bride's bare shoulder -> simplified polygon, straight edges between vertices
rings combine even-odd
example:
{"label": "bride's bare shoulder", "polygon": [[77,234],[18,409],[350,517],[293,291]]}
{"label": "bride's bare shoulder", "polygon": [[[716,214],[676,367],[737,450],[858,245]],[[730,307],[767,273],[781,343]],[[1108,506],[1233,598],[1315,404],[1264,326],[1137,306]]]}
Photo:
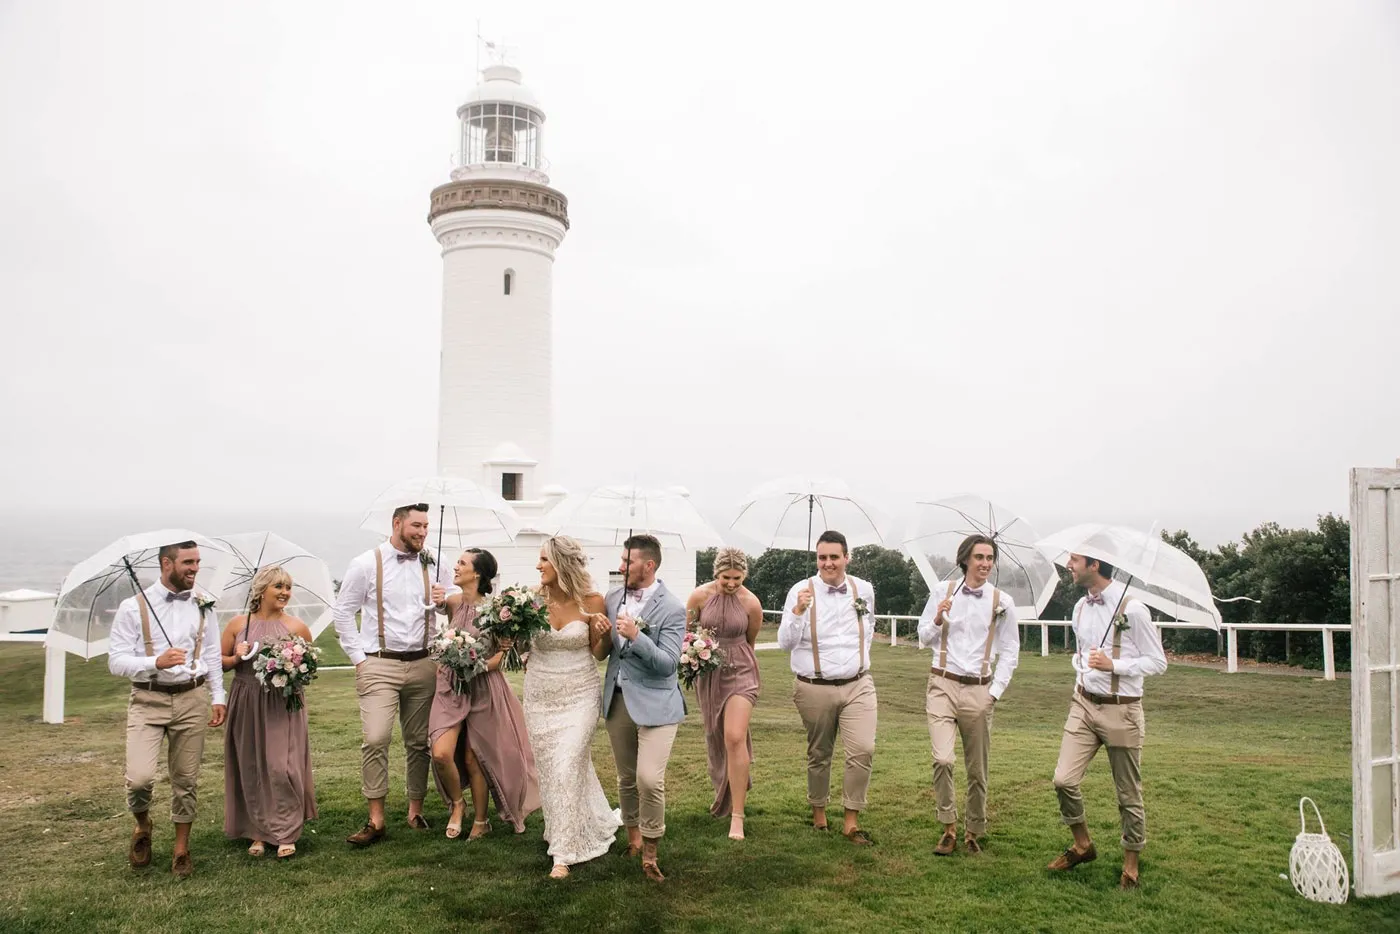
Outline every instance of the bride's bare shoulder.
{"label": "bride's bare shoulder", "polygon": [[580,604],[582,609],[587,613],[599,613],[605,611],[605,599],[602,594],[595,592],[587,595],[582,599]]}

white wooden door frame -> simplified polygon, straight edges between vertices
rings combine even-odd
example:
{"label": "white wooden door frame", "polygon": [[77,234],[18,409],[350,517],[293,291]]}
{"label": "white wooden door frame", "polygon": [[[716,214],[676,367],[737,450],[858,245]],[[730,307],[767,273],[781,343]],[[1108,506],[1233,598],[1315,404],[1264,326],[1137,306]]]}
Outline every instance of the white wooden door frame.
{"label": "white wooden door frame", "polygon": [[1352,469],[1351,478],[1352,709],[1353,805],[1353,877],[1357,896],[1375,896],[1400,892],[1400,465],[1393,469]]}

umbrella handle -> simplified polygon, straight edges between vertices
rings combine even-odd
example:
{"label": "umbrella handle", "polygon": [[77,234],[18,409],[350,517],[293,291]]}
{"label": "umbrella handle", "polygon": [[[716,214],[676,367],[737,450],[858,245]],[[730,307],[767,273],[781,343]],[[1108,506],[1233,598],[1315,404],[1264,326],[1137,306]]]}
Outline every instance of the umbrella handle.
{"label": "umbrella handle", "polygon": [[259,641],[255,641],[252,645],[248,654],[241,656],[241,659],[245,661],[250,660],[258,653],[261,643]]}

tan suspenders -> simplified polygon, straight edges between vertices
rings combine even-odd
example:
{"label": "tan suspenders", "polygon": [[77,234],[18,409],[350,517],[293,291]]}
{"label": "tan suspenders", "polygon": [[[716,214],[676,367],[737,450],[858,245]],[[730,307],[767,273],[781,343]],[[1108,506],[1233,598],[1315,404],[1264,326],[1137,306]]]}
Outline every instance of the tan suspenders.
{"label": "tan suspenders", "polygon": [[[997,622],[997,614],[999,607],[1000,591],[993,587],[992,612],[987,638],[984,647],[984,653],[979,671],[981,677],[987,677],[989,672],[991,653],[994,644]],[[948,620],[942,625],[941,644],[938,667],[947,671]],[[950,582],[948,590],[945,596],[945,600],[951,600],[957,587],[956,583]]]}
{"label": "tan suspenders", "polygon": [[[822,679],[817,632],[817,585],[820,579],[813,577],[809,582],[812,592],[812,600],[809,610],[810,638],[813,659],[814,677]],[[862,614],[856,609],[859,644],[859,664],[857,677],[867,669],[865,633]],[[859,595],[855,581],[848,576],[850,586],[853,608],[857,607]]]}
{"label": "tan suspenders", "polygon": [[[378,625],[378,643],[381,651],[385,651],[384,608],[383,599],[384,563],[381,549],[377,546],[374,550],[375,564],[376,605]],[[425,626],[422,649],[426,650],[429,645],[434,613],[432,609],[424,610],[424,622]],[[421,562],[424,591],[424,604],[431,604],[431,585],[427,564]]]}
{"label": "tan suspenders", "polygon": [[[150,626],[150,616],[146,597],[144,592],[138,592],[135,598],[139,609],[144,645],[147,657],[151,657],[155,655]],[[201,606],[199,610],[199,627],[195,638],[194,651],[191,664],[200,657],[206,622],[206,610]],[[196,599],[192,594],[190,599]]]}
{"label": "tan suspenders", "polygon": [[[1111,618],[1109,624],[1113,629],[1113,637],[1111,651],[1111,656],[1115,661],[1120,658],[1122,642],[1122,633],[1114,624]],[[1116,670],[1111,674],[1110,695],[1117,696],[1119,691],[1119,676]],[[1074,623],[1076,627],[1085,603],[1081,602],[1077,607],[1074,618]],[[1126,615],[1127,596],[1123,599],[1124,614]]]}

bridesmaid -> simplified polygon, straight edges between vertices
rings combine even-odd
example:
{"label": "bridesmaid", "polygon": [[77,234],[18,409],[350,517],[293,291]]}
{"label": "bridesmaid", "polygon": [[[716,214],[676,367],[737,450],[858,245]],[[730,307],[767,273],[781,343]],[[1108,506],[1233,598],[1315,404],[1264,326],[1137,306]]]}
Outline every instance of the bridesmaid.
{"label": "bridesmaid", "polygon": [[[498,816],[520,834],[526,817],[540,806],[536,768],[526,732],[523,710],[500,669],[510,644],[504,641],[492,645],[487,670],[470,681],[464,694],[453,690],[451,676],[445,667],[437,670],[437,686],[429,721],[429,741],[432,751],[436,784],[451,812],[445,835],[451,840],[460,836],[465,810],[462,776],[465,772],[473,799],[474,823],[467,839],[475,840],[489,832],[488,794],[495,799]],[[492,582],[497,574],[497,562],[489,552],[471,548],[460,556],[454,570],[454,582],[463,592],[450,594],[445,601],[454,627],[476,633],[477,604],[492,591]]]}
{"label": "bridesmaid", "polygon": [[752,745],[748,725],[759,694],[759,676],[753,648],[762,622],[762,608],[759,599],[743,585],[748,569],[746,554],[738,548],[720,548],[713,563],[714,580],[698,587],[687,600],[687,617],[691,629],[706,628],[714,631],[726,660],[721,667],[701,677],[695,685],[706,733],[709,773],[716,795],[710,810],[714,816],[731,815],[729,839],[744,840],[744,807],[751,780]]}
{"label": "bridesmaid", "polygon": [[279,566],[259,569],[249,588],[249,614],[232,618],[221,636],[222,669],[236,671],[228,697],[228,716],[225,728],[225,836],[250,839],[249,856],[262,857],[267,844],[276,845],[278,858],[292,857],[306,820],[317,818],[308,737],[308,717],[306,708],[288,712],[283,695],[265,691],[253,673],[251,660],[243,661],[253,643],[267,644],[295,635],[312,642],[308,626],[283,611],[292,594],[293,578]]}

